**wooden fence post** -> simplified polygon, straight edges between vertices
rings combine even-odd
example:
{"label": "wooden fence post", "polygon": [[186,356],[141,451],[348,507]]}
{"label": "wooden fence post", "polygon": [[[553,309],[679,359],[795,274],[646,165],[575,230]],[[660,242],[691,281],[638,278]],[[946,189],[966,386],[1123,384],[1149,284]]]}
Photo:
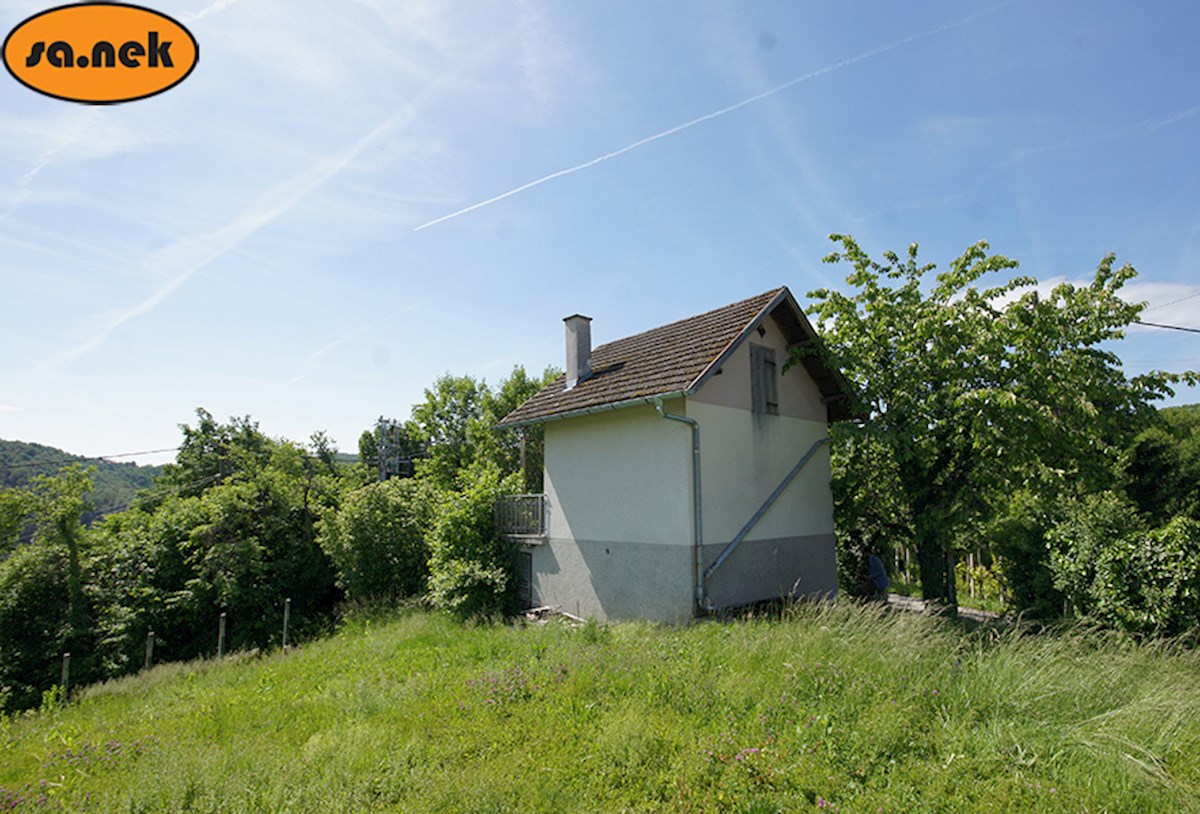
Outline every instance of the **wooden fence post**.
{"label": "wooden fence post", "polygon": [[226,621],[226,613],[222,612],[219,617],[218,655],[219,658],[224,656],[225,643]]}
{"label": "wooden fence post", "polygon": [[65,704],[68,693],[69,683],[69,674],[70,652],[63,652],[61,679],[62,693],[62,703]]}
{"label": "wooden fence post", "polygon": [[145,660],[144,669],[149,670],[153,663],[153,655],[155,636],[153,630],[149,630],[148,632],[145,650]]}
{"label": "wooden fence post", "polygon": [[288,630],[290,613],[291,601],[290,597],[285,599],[283,622],[282,646],[285,651],[288,646]]}

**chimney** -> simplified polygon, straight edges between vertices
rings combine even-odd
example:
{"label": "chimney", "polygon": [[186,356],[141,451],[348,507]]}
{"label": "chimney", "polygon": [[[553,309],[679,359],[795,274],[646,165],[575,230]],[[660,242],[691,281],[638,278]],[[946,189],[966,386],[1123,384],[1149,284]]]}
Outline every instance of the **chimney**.
{"label": "chimney", "polygon": [[591,347],[590,326],[591,318],[580,314],[575,314],[564,318],[566,329],[566,389],[570,390],[580,382],[591,376]]}

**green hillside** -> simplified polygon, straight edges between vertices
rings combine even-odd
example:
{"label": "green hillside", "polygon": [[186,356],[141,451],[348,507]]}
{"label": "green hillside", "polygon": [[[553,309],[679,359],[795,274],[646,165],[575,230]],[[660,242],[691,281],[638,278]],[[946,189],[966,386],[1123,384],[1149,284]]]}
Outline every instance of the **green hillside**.
{"label": "green hillside", "polygon": [[91,497],[94,508],[84,519],[88,520],[120,510],[129,504],[140,490],[149,488],[161,471],[160,466],[140,466],[133,463],[120,463],[74,455],[53,447],[32,443],[0,439],[0,487],[11,488],[25,487],[35,476],[52,475],[73,462],[95,467],[95,473],[92,477],[94,487]]}
{"label": "green hillside", "polygon": [[971,812],[1196,811],[1200,805],[1200,654],[1168,645],[1148,646],[1092,635],[965,634],[946,622],[910,614],[843,606],[801,608],[784,619],[660,628],[646,624],[511,627],[459,625],[418,611],[389,621],[353,622],[338,635],[293,650],[166,666],[85,692],[71,704],[0,721],[0,810],[295,812],[362,811],[444,812],[703,811]]}

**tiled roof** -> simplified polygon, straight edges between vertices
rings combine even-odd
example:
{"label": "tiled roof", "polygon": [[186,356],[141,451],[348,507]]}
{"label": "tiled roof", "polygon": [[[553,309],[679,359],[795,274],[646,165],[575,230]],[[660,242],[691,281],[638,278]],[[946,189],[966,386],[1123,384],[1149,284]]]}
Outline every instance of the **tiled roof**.
{"label": "tiled roof", "polygon": [[[800,319],[795,328],[807,335],[794,337],[797,342],[816,337],[784,286],[708,312],[593,348],[591,359],[592,375],[569,390],[564,389],[566,376],[561,376],[507,416],[499,426],[535,423],[585,411],[687,392],[698,386],[707,370],[735,345],[771,306],[791,302]],[[845,385],[835,373],[837,386]]]}

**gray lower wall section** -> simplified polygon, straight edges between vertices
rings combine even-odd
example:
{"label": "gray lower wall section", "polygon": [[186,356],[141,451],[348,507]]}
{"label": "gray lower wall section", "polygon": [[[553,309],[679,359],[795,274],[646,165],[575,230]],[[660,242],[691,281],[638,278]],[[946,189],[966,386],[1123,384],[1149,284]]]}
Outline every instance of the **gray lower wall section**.
{"label": "gray lower wall section", "polygon": [[[571,540],[551,537],[545,544],[531,547],[533,603],[601,621],[637,618],[677,624],[693,619],[694,575],[691,547],[683,545]],[[833,534],[744,541],[708,582],[709,599],[716,607],[733,607],[786,596],[831,596],[837,593],[836,554]],[[713,562],[725,546],[704,545],[704,565]]]}
{"label": "gray lower wall section", "polygon": [[599,621],[640,618],[670,623],[684,623],[691,619],[694,599],[692,551],[690,547],[670,544],[615,542],[550,538],[545,544],[533,547],[533,602]]}
{"label": "gray lower wall section", "polygon": [[[707,585],[710,603],[718,607],[732,607],[783,597],[814,597],[835,595],[837,590],[836,553],[834,534],[744,541],[709,579]],[[725,545],[704,545],[704,561],[706,566],[715,561]]]}

